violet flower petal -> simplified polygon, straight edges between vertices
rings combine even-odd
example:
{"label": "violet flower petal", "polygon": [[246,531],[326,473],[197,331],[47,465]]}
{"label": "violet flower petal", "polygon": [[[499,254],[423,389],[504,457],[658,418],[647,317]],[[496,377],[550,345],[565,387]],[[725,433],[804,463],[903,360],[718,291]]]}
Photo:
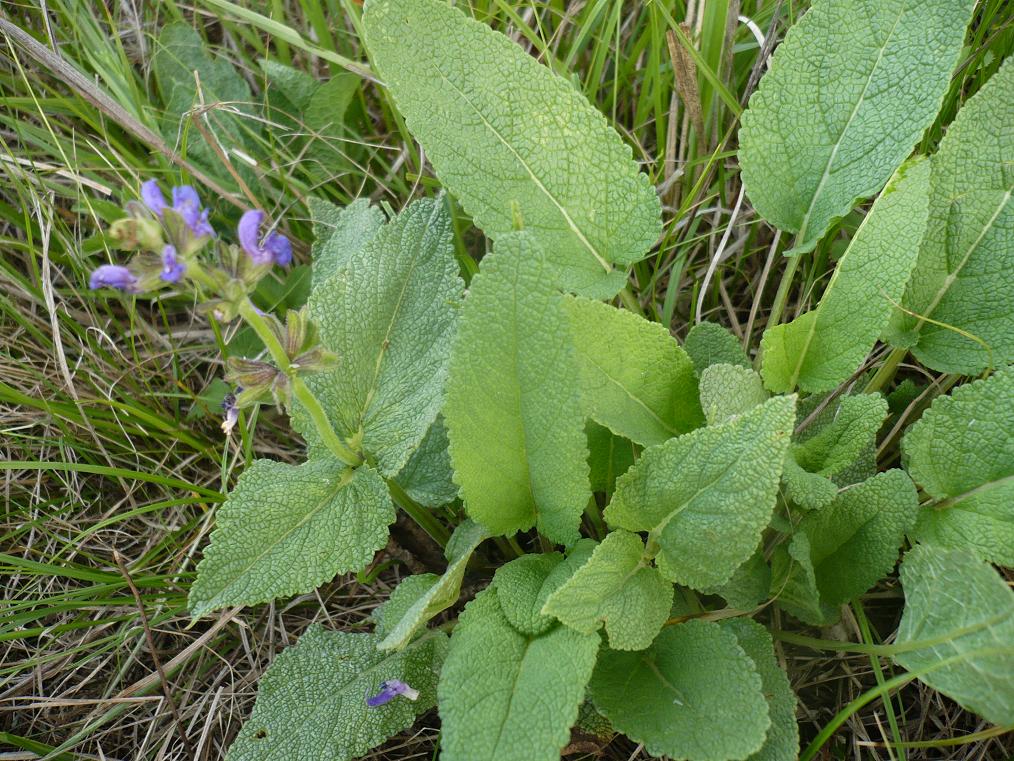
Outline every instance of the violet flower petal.
{"label": "violet flower petal", "polygon": [[92,290],[108,287],[127,292],[136,292],[138,280],[127,267],[119,265],[102,265],[94,270],[90,275],[89,285]]}
{"label": "violet flower petal", "polygon": [[237,237],[243,250],[250,256],[254,263],[260,265],[269,263],[273,260],[271,253],[262,248],[259,244],[259,233],[261,224],[265,215],[260,210],[249,210],[242,215],[237,228]]}
{"label": "violet flower petal", "polygon": [[144,203],[155,215],[161,217],[163,209],[166,207],[166,202],[161,190],[156,180],[152,179],[142,184],[141,189],[141,196]]}
{"label": "violet flower petal", "polygon": [[284,267],[291,263],[292,259],[292,249],[291,244],[287,237],[279,233],[270,233],[264,241],[263,248],[271,253],[274,263]]}
{"label": "violet flower petal", "polygon": [[159,277],[164,281],[175,283],[179,281],[183,276],[185,271],[185,263],[178,261],[177,252],[174,246],[168,244],[164,247],[162,255],[163,269]]}
{"label": "violet flower petal", "polygon": [[369,707],[376,707],[387,703],[394,699],[397,695],[402,695],[411,700],[416,700],[419,696],[419,692],[400,680],[395,679],[382,682],[379,687],[379,691],[376,695],[367,697],[366,702]]}

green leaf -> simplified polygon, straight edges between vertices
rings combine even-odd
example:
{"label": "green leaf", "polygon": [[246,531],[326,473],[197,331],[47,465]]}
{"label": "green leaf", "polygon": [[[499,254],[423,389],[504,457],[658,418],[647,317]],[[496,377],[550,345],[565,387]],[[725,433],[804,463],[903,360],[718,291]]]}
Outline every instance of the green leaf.
{"label": "green leaf", "polygon": [[258,63],[263,71],[267,84],[267,100],[270,107],[283,113],[270,113],[273,118],[283,118],[287,124],[294,124],[294,121],[305,108],[314,92],[320,85],[316,79],[303,71],[269,59],[260,59]]}
{"label": "green leaf", "polygon": [[829,478],[803,469],[790,454],[786,459],[782,475],[782,482],[787,498],[802,510],[818,510],[833,502],[837,495],[838,489],[835,483]]}
{"label": "green leaf", "polygon": [[587,437],[589,452],[590,484],[592,491],[610,493],[614,491],[616,478],[623,474],[634,463],[639,448],[628,439],[615,435],[607,428],[592,421],[587,421],[585,430]]}
{"label": "green leaf", "polygon": [[752,660],[761,678],[763,694],[767,700],[771,725],[762,748],[748,757],[745,761],[796,761],[799,754],[799,732],[795,715],[797,699],[791,687],[788,677],[777,661],[771,636],[764,627],[752,620],[744,618],[734,618],[720,622],[721,626],[735,635],[740,646]]}
{"label": "green leaf", "polygon": [[786,324],[776,325],[765,330],[762,343],[764,385],[771,391],[788,392],[798,387],[811,392],[832,390],[845,381],[860,367],[888,322],[915,264],[928,213],[929,161],[917,159],[902,166],[873,205],[837,266],[817,308]]}
{"label": "green leaf", "polygon": [[764,602],[768,597],[771,584],[771,570],[764,557],[763,548],[759,547],[749,559],[735,570],[731,578],[724,584],[700,590],[706,594],[716,594],[724,598],[729,606],[741,610],[750,610]]}
{"label": "green leaf", "polygon": [[795,415],[795,396],[774,398],[726,424],[700,429],[645,450],[640,459],[617,483],[617,489],[604,515],[611,526],[636,532],[649,531],[649,544],[659,544],[658,565],[665,578],[697,588],[723,584],[756,549],[762,532],[771,519],[783,464]]}
{"label": "green leaf", "polygon": [[542,611],[578,631],[592,634],[605,624],[610,647],[616,650],[642,650],[648,648],[668,618],[674,592],[672,584],[666,581],[645,557],[645,547],[639,536],[621,530],[610,533],[596,549],[589,560],[546,600]]}
{"label": "green leaf", "polygon": [[765,402],[768,396],[763,387],[761,378],[753,369],[731,364],[720,363],[710,365],[701,371],[699,392],[701,405],[709,425],[715,425],[728,421]]}
{"label": "green leaf", "polygon": [[461,322],[452,354],[444,414],[449,436],[451,460],[468,514],[495,534],[507,534],[537,526],[541,534],[566,545],[577,539],[581,514],[590,497],[584,419],[577,391],[577,368],[572,355],[569,324],[558,295],[545,275],[550,266],[526,233],[502,239],[495,252],[484,259],[479,274],[473,278],[461,314]]}
{"label": "green leaf", "polygon": [[386,485],[375,470],[365,465],[351,471],[332,458],[319,458],[297,466],[269,460],[257,460],[245,470],[216,516],[217,526],[197,568],[197,577],[189,592],[188,605],[195,618],[222,607],[267,602],[277,597],[309,592],[340,573],[362,570],[388,541],[388,528],[396,515]]}
{"label": "green leaf", "polygon": [[[318,322],[322,345],[338,354],[341,361],[336,370],[307,377],[307,384],[326,408],[339,434],[352,439],[361,438],[364,449],[376,457],[379,470],[387,477],[396,475],[425,436],[442,405],[447,367],[463,287],[453,252],[450,217],[443,200],[420,199],[409,206],[360,249],[348,255],[341,269],[314,288],[309,303],[312,317]],[[317,437],[305,415],[295,415],[294,424],[310,443]]]}
{"label": "green leaf", "polygon": [[743,758],[761,749],[771,722],[762,690],[762,681],[753,661],[738,643],[736,635],[714,623],[696,620],[665,628],[648,650],[636,652],[602,651],[589,687],[592,701],[617,729],[645,747],[651,755],[703,761],[720,761]]}
{"label": "green leaf", "polygon": [[907,553],[901,568],[901,581],[905,592],[906,604],[895,643],[899,651],[895,658],[896,662],[910,671],[917,672],[923,682],[999,726],[1014,724],[1014,592],[993,568],[966,550],[951,550],[921,545]]}
{"label": "green leaf", "polygon": [[893,569],[906,534],[914,524],[918,508],[918,497],[910,478],[902,470],[890,470],[842,492],[830,506],[805,515],[798,527],[809,539],[811,559],[821,600],[830,605],[840,605],[866,592]]}
{"label": "green leaf", "polygon": [[1014,148],[1009,105],[1014,99],[1014,61],[1013,57],[966,103],[948,129],[932,162],[928,226],[916,266],[901,305],[913,315],[896,311],[887,337],[894,345],[909,348],[922,363],[935,370],[950,373],[976,374],[988,367],[1001,367],[1014,360],[1014,189],[1014,174],[1009,167]]}
{"label": "green leaf", "polygon": [[841,397],[823,409],[810,423],[790,450],[791,455],[804,470],[829,478],[836,476],[854,464],[868,447],[874,443],[876,435],[887,415],[887,401],[881,396],[874,393]]}
{"label": "green leaf", "polygon": [[497,569],[491,586],[496,589],[498,600],[503,613],[514,628],[525,635],[539,636],[556,623],[553,617],[542,612],[546,599],[553,590],[547,583],[554,570],[565,560],[562,554],[555,552],[523,555]]}
{"label": "green leaf", "polygon": [[804,532],[796,532],[789,543],[777,546],[771,557],[771,595],[783,609],[804,623],[814,626],[824,626],[836,620],[838,614],[836,608],[827,604],[820,598],[809,539]]}
{"label": "green leaf", "polygon": [[959,55],[974,2],[967,0],[886,0],[870,5],[847,0],[820,0],[793,26],[775,52],[770,69],[751,98],[739,132],[741,172],[752,204],[765,219],[783,230],[796,233],[795,253],[811,251],[833,222],[848,213],[858,200],[875,195],[905,158],[938,113]]}
{"label": "green leaf", "polygon": [[411,455],[405,465],[395,478],[398,483],[412,499],[426,506],[435,507],[450,503],[457,497],[458,488],[453,482],[453,474],[448,451],[449,441],[442,417],[438,416],[427,432],[419,446]]}
{"label": "green leaf", "polygon": [[577,89],[545,67],[504,36],[440,0],[368,0],[364,16],[367,47],[410,130],[421,143],[441,182],[457,197],[479,227],[496,241],[516,229],[518,220],[545,252],[552,266],[544,273],[555,285],[601,299],[613,295],[625,284],[625,266],[642,258],[661,233],[660,204],[647,176],[639,172],[628,146]]}
{"label": "green leaf", "polygon": [[1006,368],[988,378],[960,386],[949,396],[938,397],[918,422],[909,429],[902,441],[904,460],[912,477],[937,503],[921,509],[913,535],[921,541],[953,548],[967,548],[986,560],[1014,567],[1014,407],[1014,368]]}
{"label": "green leaf", "polygon": [[[452,606],[459,598],[461,585],[468,562],[477,546],[487,537],[485,530],[474,522],[466,520],[456,528],[446,548],[446,555],[449,564],[443,575],[423,589],[424,581],[416,582],[414,588],[406,591],[404,595],[418,593],[410,605],[402,606],[392,595],[392,602],[399,603],[390,612],[385,608],[383,615],[385,635],[378,645],[381,650],[395,650],[405,648],[412,639],[434,616]],[[395,612],[400,609],[400,618],[395,621]]]}
{"label": "green leaf", "polygon": [[742,346],[741,341],[719,324],[705,321],[694,325],[687,334],[684,349],[691,359],[698,376],[708,367],[715,364],[729,364],[751,369],[751,364]]}
{"label": "green leaf", "polygon": [[441,753],[442,761],[558,761],[561,749],[567,744],[599,649],[599,638],[559,626],[538,637],[528,637],[515,630],[501,611],[495,590],[488,588],[467,605],[452,635],[450,651],[441,674],[438,691],[440,717],[442,722]]}
{"label": "green leaf", "polygon": [[304,129],[311,132],[304,159],[316,163],[314,174],[330,178],[344,168],[351,168],[347,153],[349,141],[345,124],[345,115],[362,81],[359,75],[345,72],[335,76],[317,88],[309,102],[303,115]]}
{"label": "green leaf", "polygon": [[440,581],[442,577],[433,573],[424,573],[409,576],[403,579],[392,592],[389,598],[374,610],[371,617],[375,623],[374,633],[381,637],[386,637],[402,620],[410,609]]}
{"label": "green leaf", "polygon": [[[434,631],[402,652],[390,654],[377,651],[375,635],[328,631],[318,625],[311,625],[296,644],[279,654],[259,682],[257,699],[251,715],[227,753],[227,761],[288,761],[292,759],[313,759],[317,761],[346,761],[358,757],[410,727],[418,716],[435,707],[438,676],[447,647],[446,635]],[[393,679],[404,681],[420,693],[416,702],[401,696],[381,707],[368,708],[365,697],[379,692],[381,682]]]}
{"label": "green leaf", "polygon": [[318,287],[344,266],[350,258],[359,257],[367,244],[374,238],[385,222],[384,213],[377,207],[371,206],[368,199],[361,198],[342,208],[323,200],[311,197],[308,202],[313,224],[314,242],[311,248],[313,287]]}
{"label": "green leaf", "polygon": [[601,302],[577,297],[566,297],[563,304],[569,318],[580,376],[582,403],[588,416],[620,435],[643,445],[656,444],[697,427],[702,421],[693,366],[688,356],[663,326]]}

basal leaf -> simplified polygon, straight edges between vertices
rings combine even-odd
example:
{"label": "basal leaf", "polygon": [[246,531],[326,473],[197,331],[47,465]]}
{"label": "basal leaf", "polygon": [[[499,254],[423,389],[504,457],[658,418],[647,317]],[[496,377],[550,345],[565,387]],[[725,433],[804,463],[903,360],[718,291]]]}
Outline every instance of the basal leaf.
{"label": "basal leaf", "polygon": [[811,559],[821,600],[828,605],[840,605],[866,592],[893,569],[906,534],[914,524],[918,507],[917,493],[909,477],[902,470],[891,470],[877,475],[861,484],[844,490],[830,506],[805,515],[798,527],[809,539]]}
{"label": "basal leaf", "polygon": [[763,387],[761,377],[751,369],[737,365],[720,363],[708,366],[700,373],[700,403],[709,425],[720,424],[740,415],[764,402],[768,396]]}
{"label": "basal leaf", "polygon": [[308,203],[313,222],[314,243],[311,248],[313,286],[318,287],[343,267],[348,259],[361,253],[365,247],[376,235],[385,222],[384,214],[378,207],[370,205],[368,199],[360,198],[343,208],[311,196]]}
{"label": "basal leaf", "polygon": [[702,419],[692,363],[687,355],[663,326],[601,302],[579,297],[567,297],[563,303],[569,318],[580,375],[582,403],[589,416],[618,434],[643,445],[657,444],[699,426]]}
{"label": "basal leaf", "polygon": [[723,584],[754,551],[773,511],[781,472],[795,415],[795,397],[777,397],[725,424],[701,429],[646,449],[637,463],[618,482],[616,491],[604,515],[611,526],[636,532],[649,531],[649,546],[658,543],[657,565],[666,578],[697,588]]}
{"label": "basal leaf", "polygon": [[902,166],[876,201],[838,264],[818,306],[789,323],[776,325],[766,330],[762,339],[763,374],[765,386],[774,392],[789,392],[798,387],[808,392],[830,391],[845,381],[859,368],[888,322],[915,264],[925,227],[928,210],[929,161],[920,159]]}
{"label": "basal leaf", "polygon": [[906,555],[900,571],[906,602],[895,643],[899,651],[894,659],[903,667],[919,674],[922,681],[999,726],[1014,724],[1014,592],[994,569],[967,551],[919,545]]}
{"label": "basal leaf", "polygon": [[386,485],[375,470],[365,465],[350,471],[332,458],[320,458],[296,466],[269,460],[257,460],[243,472],[229,497],[216,514],[217,525],[199,567],[187,601],[194,618],[223,606],[260,604],[281,596],[308,592],[340,573],[361,570],[387,542],[389,526],[396,517]]}
{"label": "basal leaf", "polygon": [[396,606],[402,613],[395,621],[394,610],[385,609],[383,614],[385,637],[377,644],[381,650],[396,650],[406,647],[412,639],[434,616],[452,606],[459,598],[461,585],[468,562],[476,548],[487,536],[483,528],[471,521],[466,520],[456,528],[446,548],[446,554],[449,564],[444,574],[422,588],[423,582],[416,582],[419,593],[409,606]]}
{"label": "basal leaf", "polygon": [[[323,403],[340,435],[361,440],[365,450],[376,457],[379,470],[386,476],[395,476],[424,437],[442,406],[447,366],[463,287],[452,247],[450,218],[443,201],[425,199],[414,202],[357,250],[350,249],[341,269],[312,290],[310,311],[319,326],[322,344],[341,358],[337,370],[309,376],[306,383]],[[311,443],[317,436],[304,416],[296,415],[293,422]],[[338,244],[333,236],[329,246]]]}
{"label": "basal leaf", "polygon": [[442,761],[558,761],[561,749],[566,745],[596,659],[600,638],[557,626],[539,637],[528,637],[515,630],[501,611],[495,590],[487,589],[468,604],[455,629],[438,688],[439,708],[442,725],[441,754]]}
{"label": "basal leaf", "polygon": [[375,623],[374,633],[382,638],[387,636],[393,628],[401,622],[407,612],[440,581],[442,577],[433,573],[423,573],[409,576],[403,579],[391,593],[388,599],[374,610],[371,617]]}
{"label": "basal leaf", "polygon": [[645,557],[645,548],[640,536],[621,530],[610,533],[595,550],[590,559],[573,574],[568,581],[547,598],[542,611],[578,631],[590,633],[598,630],[604,622],[611,649],[619,650],[642,650],[649,647],[668,617],[673,597],[673,586],[663,578]]}
{"label": "basal leaf", "polygon": [[[418,716],[435,707],[438,676],[447,647],[447,636],[440,632],[429,633],[406,650],[392,654],[377,651],[375,635],[329,631],[313,624],[295,645],[279,654],[259,682],[257,699],[252,713],[227,753],[226,761],[290,761],[297,758],[318,761],[350,761],[410,727]],[[379,692],[382,681],[399,679],[420,692],[416,702],[400,696],[384,706],[370,708],[365,697]]]}
{"label": "basal leaf", "polygon": [[555,284],[593,297],[610,297],[626,282],[625,266],[643,257],[660,234],[660,204],[647,177],[639,172],[629,149],[584,96],[566,80],[552,73],[503,35],[440,0],[368,0],[364,16],[367,47],[396,104],[439,177],[488,236],[496,241],[515,230],[518,219],[546,253],[551,266],[544,275]]}
{"label": "basal leaf", "polygon": [[763,693],[768,703],[771,726],[767,733],[764,744],[757,752],[749,756],[745,761],[796,761],[799,754],[799,733],[795,713],[797,700],[785,672],[779,665],[775,655],[771,636],[763,626],[748,618],[735,618],[722,621],[720,625],[735,635],[740,646],[752,660],[761,678]]}
{"label": "basal leaf", "polygon": [[730,579],[723,584],[701,590],[707,594],[716,594],[724,598],[730,607],[742,610],[750,610],[759,605],[768,598],[771,585],[771,570],[764,557],[763,548],[759,547],[750,558],[737,568]]}
{"label": "basal leaf", "polygon": [[802,510],[813,510],[820,509],[833,502],[837,495],[838,487],[830,478],[803,469],[790,454],[786,459],[782,475],[782,482],[786,497]]}
{"label": "basal leaf", "polygon": [[523,555],[497,569],[491,586],[496,589],[501,610],[513,627],[523,634],[533,636],[542,634],[555,624],[554,618],[543,612],[544,603],[552,590],[547,583],[554,570],[564,561],[564,556],[557,552]]}
{"label": "basal leaf", "polygon": [[921,509],[914,534],[920,541],[957,549],[967,548],[987,560],[1014,567],[1014,368],[1007,368],[986,379],[962,385],[949,396],[938,397],[918,422],[909,429],[902,442],[905,461],[911,475],[936,502]]}
{"label": "basal leaf", "polygon": [[448,452],[449,442],[442,417],[438,416],[429,429],[418,447],[409,458],[405,465],[395,478],[398,483],[412,499],[426,506],[435,507],[450,503],[457,497],[458,488],[453,482],[453,473]]}
{"label": "basal leaf", "polygon": [[809,538],[804,532],[796,532],[787,544],[779,545],[771,556],[771,595],[783,609],[801,621],[812,626],[824,626],[834,621],[837,616],[836,609],[822,600],[818,589]]}
{"label": "basal leaf", "polygon": [[329,179],[339,170],[352,167],[346,154],[350,142],[346,136],[345,115],[362,81],[361,77],[350,72],[342,72],[317,87],[309,101],[303,114],[304,130],[310,133],[304,159],[316,163],[314,174],[325,176]]}
{"label": "basal leaf", "polygon": [[614,491],[616,478],[623,474],[634,462],[640,448],[628,439],[615,434],[607,428],[589,420],[585,425],[589,451],[590,482],[592,491],[610,493]]}
{"label": "basal leaf", "polygon": [[1009,106],[1014,99],[1014,59],[1008,59],[987,83],[959,111],[932,159],[928,226],[916,266],[901,305],[910,313],[896,312],[887,337],[894,345],[909,348],[924,365],[941,372],[975,374],[988,367],[1001,367],[1014,360],[1014,172],[1010,167],[1014,150],[1014,133]]}
{"label": "basal leaf", "polygon": [[875,394],[860,394],[841,397],[830,404],[813,419],[790,449],[790,454],[804,470],[829,478],[836,476],[854,464],[874,441],[877,433],[887,415],[887,402],[882,396]]}
{"label": "basal leaf", "polygon": [[786,35],[741,120],[739,157],[749,198],[759,213],[777,227],[797,234],[795,252],[802,253],[812,249],[834,221],[849,212],[858,200],[875,195],[905,158],[937,114],[959,55],[973,5],[972,0],[884,0],[872,4],[847,0],[818,0]]}
{"label": "basal leaf", "polygon": [[705,321],[694,325],[687,334],[684,349],[691,359],[698,376],[708,367],[714,364],[729,364],[751,369],[751,364],[742,347],[740,340],[719,324]]}
{"label": "basal leaf", "polygon": [[589,687],[592,702],[612,723],[614,727],[645,747],[651,755],[703,761],[721,761],[744,758],[761,749],[771,722],[762,690],[762,680],[753,661],[739,644],[734,633],[714,623],[696,620],[665,628],[647,651],[636,652],[602,651]]}
{"label": "basal leaf", "polygon": [[495,534],[513,533],[536,525],[542,534],[565,545],[577,539],[580,516],[590,496],[583,414],[577,390],[577,367],[572,355],[569,324],[561,305],[562,297],[556,293],[546,276],[549,264],[525,233],[501,240],[495,252],[484,259],[479,274],[473,279],[461,313],[461,323],[453,350],[444,415],[448,430],[452,465],[468,514]]}

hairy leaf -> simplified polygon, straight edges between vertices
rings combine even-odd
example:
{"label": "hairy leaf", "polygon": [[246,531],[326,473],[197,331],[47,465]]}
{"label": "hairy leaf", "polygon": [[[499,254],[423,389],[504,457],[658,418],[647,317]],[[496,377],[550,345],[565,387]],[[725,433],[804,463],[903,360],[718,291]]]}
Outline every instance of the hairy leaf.
{"label": "hairy leaf", "polygon": [[582,403],[589,416],[618,434],[643,445],[657,444],[699,426],[702,419],[692,363],[687,355],[662,325],[648,321],[628,311],[585,298],[567,297],[563,303],[569,318],[580,375]]}
{"label": "hairy leaf", "polygon": [[595,550],[590,559],[573,574],[568,581],[548,597],[542,610],[572,628],[587,633],[597,631],[604,622],[611,649],[619,650],[642,650],[649,647],[667,619],[673,598],[674,589],[646,559],[643,541],[635,534],[620,530],[610,533]]}
{"label": "hairy leaf", "polygon": [[824,626],[835,620],[837,616],[836,609],[821,600],[812,559],[812,553],[808,536],[802,532],[797,532],[792,537],[789,543],[777,546],[771,558],[771,596],[777,600],[779,606],[801,621],[813,626]]}
{"label": "hairy leaf", "polygon": [[773,511],[778,485],[795,415],[795,397],[777,397],[725,424],[700,429],[644,451],[639,461],[617,482],[617,489],[604,515],[611,526],[636,532],[649,531],[649,544],[659,543],[658,566],[664,577],[697,588],[723,584],[754,551]]}
{"label": "hairy leaf", "polygon": [[538,637],[528,637],[515,630],[501,611],[495,590],[488,588],[467,605],[455,629],[438,688],[439,708],[442,725],[441,750],[442,761],[558,761],[561,749],[566,745],[596,659],[600,638],[559,626]]}
{"label": "hairy leaf", "polygon": [[796,234],[796,253],[812,249],[834,221],[849,212],[858,200],[875,195],[905,158],[937,114],[959,55],[974,2],[967,0],[881,0],[877,2],[846,0],[818,0],[786,35],[741,120],[739,157],[749,198],[759,213],[775,226]]}
{"label": "hairy leaf", "polygon": [[245,470],[216,516],[217,526],[198,566],[197,577],[189,591],[188,605],[195,618],[223,606],[260,604],[281,596],[308,592],[340,573],[361,570],[387,542],[389,526],[396,517],[386,485],[375,470],[365,465],[350,471],[332,458],[319,458],[296,466],[269,460],[257,460]]}
{"label": "hairy leaf", "polygon": [[700,402],[709,425],[721,424],[763,403],[768,396],[763,387],[761,377],[751,369],[737,365],[721,363],[708,366],[700,373]]}
{"label": "hairy leaf", "polygon": [[311,248],[313,287],[318,287],[343,267],[350,258],[360,255],[367,244],[374,238],[385,222],[384,214],[378,207],[370,205],[368,199],[357,199],[343,209],[319,198],[310,197],[308,204],[313,222],[314,243]]}
{"label": "hairy leaf", "polygon": [[736,569],[730,579],[723,584],[701,590],[706,594],[716,594],[724,598],[730,607],[742,610],[749,610],[757,606],[767,599],[771,584],[771,570],[765,559],[762,548],[758,548],[751,557]]}
{"label": "hairy leaf", "polygon": [[634,463],[639,447],[628,439],[614,434],[607,428],[589,420],[586,425],[586,432],[589,450],[590,483],[592,491],[611,493],[614,491],[616,478],[623,474]]}
{"label": "hairy leaf", "polygon": [[[379,470],[386,476],[395,476],[422,440],[441,408],[450,349],[463,287],[453,253],[450,217],[443,201],[424,199],[414,202],[354,253],[350,250],[343,267],[313,290],[309,308],[319,327],[322,343],[341,357],[335,371],[308,376],[307,384],[322,402],[340,434],[353,439],[361,436],[364,449],[376,457]],[[317,437],[305,416],[295,415],[294,422],[309,442]]]}
{"label": "hairy leaf", "polygon": [[[279,654],[259,682],[257,699],[252,712],[227,754],[227,761],[289,761],[294,758],[318,761],[345,761],[359,757],[391,737],[409,728],[418,716],[435,706],[439,670],[447,648],[447,635],[434,631],[402,652],[389,654],[377,651],[375,635],[328,631],[318,625],[311,625],[296,644]],[[365,697],[379,692],[381,682],[393,679],[401,680],[420,692],[416,702],[400,696],[380,707],[368,708]]]}
{"label": "hairy leaf", "polygon": [[953,548],[967,548],[987,560],[1014,567],[1014,368],[1007,368],[986,379],[960,386],[949,396],[938,397],[919,421],[908,430],[902,442],[906,465],[912,476],[937,503],[922,509],[914,533],[918,540]]}
{"label": "hairy leaf", "polygon": [[708,367],[714,364],[731,364],[750,369],[751,364],[738,339],[719,324],[705,321],[694,325],[687,334],[684,349],[691,359],[698,376]]}
{"label": "hairy leaf", "polygon": [[417,449],[412,453],[405,465],[395,478],[398,483],[412,499],[426,506],[435,507],[451,503],[457,496],[459,490],[453,482],[453,474],[448,451],[449,441],[443,420],[439,415],[427,432]]}
{"label": "hairy leaf", "polygon": [[950,373],[975,374],[988,367],[1000,367],[1014,360],[1014,173],[1010,159],[1014,152],[1014,121],[1010,117],[1009,105],[1014,99],[1014,58],[1008,60],[958,113],[932,159],[928,226],[917,264],[901,305],[909,312],[896,311],[887,337],[894,345],[909,348],[920,361],[932,369]]}
{"label": "hairy leaf", "polygon": [[602,651],[589,687],[592,701],[617,729],[635,741],[643,744],[651,755],[707,761],[744,758],[760,749],[771,722],[762,690],[762,680],[753,661],[738,643],[736,635],[712,622],[690,621],[665,628],[648,650],[636,652]]}
{"label": "hairy leaf", "polygon": [[569,323],[561,306],[562,299],[545,276],[549,266],[526,233],[503,239],[493,254],[484,259],[480,273],[473,279],[461,313],[461,325],[453,348],[444,414],[449,434],[451,460],[468,514],[495,534],[507,534],[537,526],[541,534],[566,545],[577,539],[580,516],[590,496],[584,421],[577,389],[577,369],[570,347]]}
{"label": "hairy leaf", "polygon": [[1014,592],[994,569],[966,550],[951,550],[921,545],[907,553],[901,568],[901,581],[905,592],[906,604],[895,642],[899,650],[894,659],[907,670],[919,673],[922,681],[999,726],[1014,724]]}
{"label": "hairy leaf", "polygon": [[647,177],[639,172],[629,148],[575,87],[546,68],[503,35],[440,0],[368,0],[364,16],[368,49],[410,130],[424,148],[441,182],[457,197],[479,227],[496,241],[516,229],[518,220],[546,253],[552,266],[544,275],[564,288],[600,298],[614,295],[625,283],[625,266],[643,257],[660,233],[660,204]]}
{"label": "hairy leaf", "polygon": [[842,397],[824,408],[810,423],[790,449],[791,455],[801,467],[807,471],[829,478],[836,476],[854,464],[874,441],[877,433],[887,415],[887,401],[875,393]]}
{"label": "hairy leaf", "polygon": [[775,325],[765,331],[762,342],[763,374],[765,385],[771,391],[788,392],[798,387],[809,392],[829,391],[848,379],[861,365],[888,322],[914,266],[926,224],[928,209],[929,161],[919,159],[902,166],[876,201],[840,260],[817,308],[786,324]]}

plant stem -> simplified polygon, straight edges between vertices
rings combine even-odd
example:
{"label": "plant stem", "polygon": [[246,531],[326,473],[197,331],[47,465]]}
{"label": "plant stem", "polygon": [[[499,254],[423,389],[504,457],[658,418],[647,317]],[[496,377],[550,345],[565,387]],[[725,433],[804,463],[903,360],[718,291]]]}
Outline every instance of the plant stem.
{"label": "plant stem", "polygon": [[625,308],[637,315],[644,317],[644,312],[638,300],[634,294],[629,284],[620,291],[619,296],[621,302]]}
{"label": "plant stem", "polygon": [[880,367],[864,389],[864,393],[876,393],[889,384],[896,374],[898,366],[907,353],[907,349],[895,348]]}
{"label": "plant stem", "polygon": [[[765,326],[766,330],[779,324],[782,318],[794,277],[802,256],[798,254],[789,257],[786,267],[782,274],[772,307]],[[762,362],[762,352],[759,348],[755,361],[755,369],[760,369]]]}
{"label": "plant stem", "polygon": [[386,481],[392,496],[399,506],[436,542],[442,547],[445,547],[451,535],[445,526],[428,510],[414,501],[393,478]]}

